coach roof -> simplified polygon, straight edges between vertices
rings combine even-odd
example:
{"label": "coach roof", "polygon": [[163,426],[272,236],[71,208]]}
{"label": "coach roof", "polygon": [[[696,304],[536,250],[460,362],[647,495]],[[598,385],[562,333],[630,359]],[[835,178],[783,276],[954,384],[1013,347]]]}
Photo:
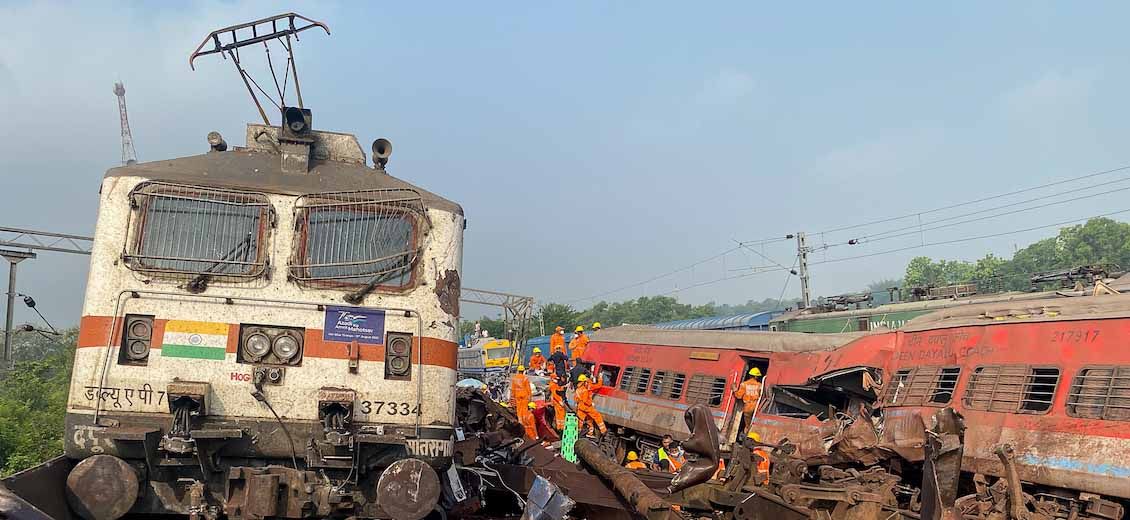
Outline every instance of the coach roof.
{"label": "coach roof", "polygon": [[590,335],[592,342],[606,342],[699,348],[726,349],[736,349],[754,352],[803,352],[831,350],[864,336],[870,333],[814,334],[787,332],[746,331],[690,330],[668,330],[645,326],[626,325],[602,330]]}

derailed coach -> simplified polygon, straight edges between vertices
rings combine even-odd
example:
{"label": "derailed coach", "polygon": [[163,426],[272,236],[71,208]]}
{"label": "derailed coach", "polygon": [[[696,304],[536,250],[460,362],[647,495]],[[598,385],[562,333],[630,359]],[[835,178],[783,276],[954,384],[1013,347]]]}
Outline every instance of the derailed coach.
{"label": "derailed coach", "polygon": [[961,472],[961,490],[976,491],[957,500],[958,509],[974,518],[1000,505],[1004,492],[987,487],[994,479],[1009,480],[1010,465],[1031,514],[1052,518],[1122,518],[1130,492],[1130,388],[1130,352],[1123,345],[1130,332],[1130,294],[1071,296],[1066,293],[1035,300],[970,305],[925,315],[910,322],[902,331],[866,337],[829,353],[781,354],[780,370],[766,378],[766,391],[753,424],[767,443],[774,444],[786,439],[797,448],[796,456],[812,464],[846,463],[885,464],[893,471],[912,476],[922,459],[930,417],[941,408],[951,407],[964,417],[965,433]]}

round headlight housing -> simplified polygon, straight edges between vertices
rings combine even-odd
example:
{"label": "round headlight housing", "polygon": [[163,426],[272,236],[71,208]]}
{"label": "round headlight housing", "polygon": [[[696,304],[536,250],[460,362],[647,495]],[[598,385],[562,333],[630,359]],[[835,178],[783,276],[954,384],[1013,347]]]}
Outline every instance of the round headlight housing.
{"label": "round headlight housing", "polygon": [[139,340],[133,340],[128,343],[126,354],[129,359],[134,360],[141,360],[146,358],[150,352],[150,346],[147,341]]}
{"label": "round headlight housing", "polygon": [[283,334],[275,339],[272,349],[273,353],[281,360],[285,362],[290,360],[298,354],[300,347],[298,340],[288,334]]}
{"label": "round headlight housing", "polygon": [[271,341],[265,334],[259,333],[255,333],[248,336],[244,342],[244,351],[247,356],[253,360],[261,359],[264,356],[271,350]]}

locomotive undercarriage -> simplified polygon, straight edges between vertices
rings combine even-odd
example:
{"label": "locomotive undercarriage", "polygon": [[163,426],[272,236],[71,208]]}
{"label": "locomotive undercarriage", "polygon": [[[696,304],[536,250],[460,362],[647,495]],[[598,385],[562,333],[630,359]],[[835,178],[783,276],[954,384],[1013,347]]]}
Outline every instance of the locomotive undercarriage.
{"label": "locomotive undercarriage", "polygon": [[[93,427],[92,416],[72,414],[67,415],[67,455],[73,458],[84,458],[68,476],[68,500],[73,506],[113,518],[124,513],[122,503],[131,514],[176,514],[202,519],[323,518],[345,517],[417,520],[433,510],[440,494],[440,478],[432,466],[440,467],[446,460],[440,452],[428,457],[409,446],[415,439],[449,442],[452,428],[421,428],[419,438],[413,425],[351,424],[352,401],[344,402],[351,392],[339,391],[341,400],[324,400],[319,403],[321,422],[282,420],[231,420],[180,413],[180,403],[173,397],[173,414],[104,414]],[[404,495],[407,480],[421,484],[411,497]],[[131,490],[121,482],[137,482]]]}

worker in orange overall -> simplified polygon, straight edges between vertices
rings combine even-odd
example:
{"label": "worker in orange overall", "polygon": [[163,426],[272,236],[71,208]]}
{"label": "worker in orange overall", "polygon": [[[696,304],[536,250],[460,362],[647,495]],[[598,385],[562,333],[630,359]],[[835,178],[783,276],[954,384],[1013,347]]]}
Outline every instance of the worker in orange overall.
{"label": "worker in orange overall", "polygon": [[564,328],[561,326],[557,326],[554,333],[550,339],[550,350],[551,356],[553,353],[560,352],[565,353],[565,343]]}
{"label": "worker in orange overall", "polygon": [[754,480],[755,485],[764,486],[768,484],[770,473],[770,458],[768,452],[763,447],[761,443],[761,438],[758,433],[751,430],[747,436],[754,444],[752,451],[756,469]]}
{"label": "worker in orange overall", "polygon": [[540,348],[534,346],[529,362],[529,368],[531,371],[538,372],[545,370],[546,362],[546,358],[542,354]]}
{"label": "worker in orange overall", "polygon": [[625,468],[632,470],[646,469],[646,465],[640,461],[637,452],[633,451],[629,451],[627,455],[627,463],[625,464]]}
{"label": "worker in orange overall", "polygon": [[563,432],[565,427],[566,411],[565,401],[566,387],[559,381],[557,377],[551,376],[548,383],[547,389],[550,395],[550,400],[554,409],[555,415],[555,428],[559,431]]}
{"label": "worker in orange overall", "polygon": [[[596,427],[602,435],[607,432],[607,428],[600,413],[595,408],[593,404],[593,394],[602,386],[599,381],[594,383],[590,382],[587,375],[581,374],[578,379],[578,382],[575,394],[577,419],[581,426],[582,431],[585,424],[590,423]],[[588,431],[591,435],[591,424]]]}
{"label": "worker in orange overall", "polygon": [[522,364],[517,367],[517,373],[512,376],[510,388],[510,408],[520,415],[526,410],[531,397],[530,382],[525,373],[525,368]]}
{"label": "worker in orange overall", "polygon": [[582,357],[589,343],[589,338],[584,333],[584,326],[577,326],[573,337],[569,344],[570,358],[573,362]]}
{"label": "worker in orange overall", "polygon": [[528,438],[535,441],[539,438],[534,413],[533,413],[537,406],[532,402],[528,402],[525,406],[517,410],[516,410],[519,420],[523,427]]}
{"label": "worker in orange overall", "polygon": [[751,367],[748,372],[749,377],[738,385],[734,392],[735,397],[743,402],[741,418],[739,424],[739,434],[744,433],[750,427],[752,419],[762,392],[762,384],[758,379],[763,375],[758,367]]}

